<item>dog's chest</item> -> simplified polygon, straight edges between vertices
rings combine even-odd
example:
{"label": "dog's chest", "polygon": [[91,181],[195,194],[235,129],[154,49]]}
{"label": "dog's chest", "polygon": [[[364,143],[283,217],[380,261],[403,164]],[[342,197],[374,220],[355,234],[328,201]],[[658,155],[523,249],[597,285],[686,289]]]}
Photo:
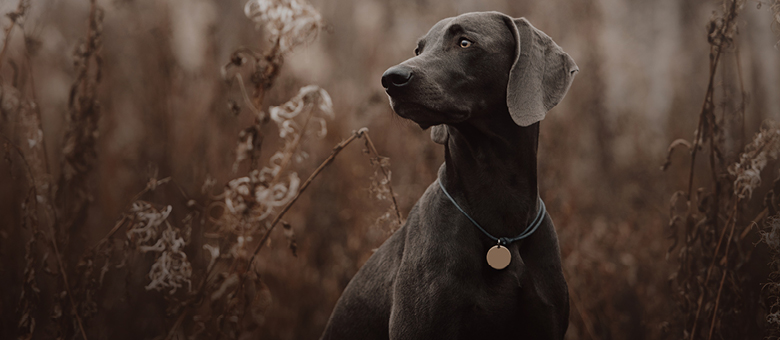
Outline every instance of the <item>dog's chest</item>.
{"label": "dog's chest", "polygon": [[502,338],[510,334],[517,335],[509,326],[534,327],[524,320],[529,307],[545,305],[525,268],[519,263],[500,271],[490,268],[486,264],[473,267],[442,265],[439,269],[431,273],[415,272],[417,268],[401,268],[400,273],[409,274],[398,277],[395,303],[397,320],[405,320],[408,329],[446,329],[464,338],[481,338],[492,335]]}

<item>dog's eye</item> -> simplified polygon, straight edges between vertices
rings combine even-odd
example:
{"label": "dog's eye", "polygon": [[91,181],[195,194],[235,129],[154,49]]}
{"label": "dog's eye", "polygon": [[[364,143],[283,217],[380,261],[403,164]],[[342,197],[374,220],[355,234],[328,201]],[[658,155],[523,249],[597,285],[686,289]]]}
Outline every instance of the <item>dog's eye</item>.
{"label": "dog's eye", "polygon": [[414,50],[414,54],[417,55],[421,54],[420,53],[419,47],[416,47]]}
{"label": "dog's eye", "polygon": [[459,41],[459,46],[462,48],[467,48],[471,46],[472,44],[473,43],[469,40],[464,38],[461,38]]}

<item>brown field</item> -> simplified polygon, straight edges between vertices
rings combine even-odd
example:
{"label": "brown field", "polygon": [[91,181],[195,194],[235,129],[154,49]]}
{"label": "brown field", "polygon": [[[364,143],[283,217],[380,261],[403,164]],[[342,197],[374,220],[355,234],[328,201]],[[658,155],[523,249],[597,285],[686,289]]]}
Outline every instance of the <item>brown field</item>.
{"label": "brown field", "polygon": [[[471,11],[495,10],[530,20],[572,56],[581,69],[565,99],[542,121],[539,152],[539,188],[558,232],[572,306],[567,339],[774,339],[780,337],[780,203],[777,159],[780,151],[780,105],[780,0],[592,0],[484,1],[316,0],[291,19],[280,19],[272,11],[245,14],[245,0],[45,0],[0,0],[0,156],[0,339],[317,339],[341,291],[368,257],[394,230],[433,179],[443,159],[443,147],[432,142],[427,131],[393,114],[379,79],[384,70],[413,55],[415,41],[440,19]],[[314,171],[341,141],[349,142],[320,173]],[[312,173],[317,174],[296,201],[293,197]],[[306,85],[316,85],[306,95],[294,98]],[[275,6],[291,1],[269,0]]]}

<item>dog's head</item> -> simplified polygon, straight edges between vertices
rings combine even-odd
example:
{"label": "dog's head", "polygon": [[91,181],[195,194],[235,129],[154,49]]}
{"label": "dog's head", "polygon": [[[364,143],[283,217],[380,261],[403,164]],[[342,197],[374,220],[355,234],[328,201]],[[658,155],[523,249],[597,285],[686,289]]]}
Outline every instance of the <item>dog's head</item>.
{"label": "dog's head", "polygon": [[[415,122],[424,129],[434,125],[462,123],[485,114],[500,112],[508,112],[515,123],[521,126],[528,126],[543,119],[547,111],[559,103],[566,93],[578,69],[573,60],[547,35],[534,27],[524,18],[514,19],[499,12],[477,12],[441,20],[419,41],[415,50],[416,56],[388,69],[382,76],[382,84],[390,98],[391,104],[396,113]],[[436,141],[442,142],[443,130],[433,129],[432,135]]]}

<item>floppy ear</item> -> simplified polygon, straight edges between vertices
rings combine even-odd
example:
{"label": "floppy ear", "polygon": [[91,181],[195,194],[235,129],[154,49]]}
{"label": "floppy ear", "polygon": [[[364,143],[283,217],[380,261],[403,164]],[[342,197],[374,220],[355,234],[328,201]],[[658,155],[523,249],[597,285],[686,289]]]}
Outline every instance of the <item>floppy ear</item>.
{"label": "floppy ear", "polygon": [[448,140],[449,135],[448,132],[447,127],[444,123],[440,125],[436,125],[431,127],[431,137],[433,141],[439,144],[446,144]]}
{"label": "floppy ear", "polygon": [[509,18],[509,25],[516,42],[516,57],[510,72],[507,88],[507,104],[512,118],[516,124],[525,127],[542,120],[548,111],[562,100],[569,88],[575,75],[579,70],[573,59],[566,53],[546,34],[532,26],[525,18],[513,19]]}

